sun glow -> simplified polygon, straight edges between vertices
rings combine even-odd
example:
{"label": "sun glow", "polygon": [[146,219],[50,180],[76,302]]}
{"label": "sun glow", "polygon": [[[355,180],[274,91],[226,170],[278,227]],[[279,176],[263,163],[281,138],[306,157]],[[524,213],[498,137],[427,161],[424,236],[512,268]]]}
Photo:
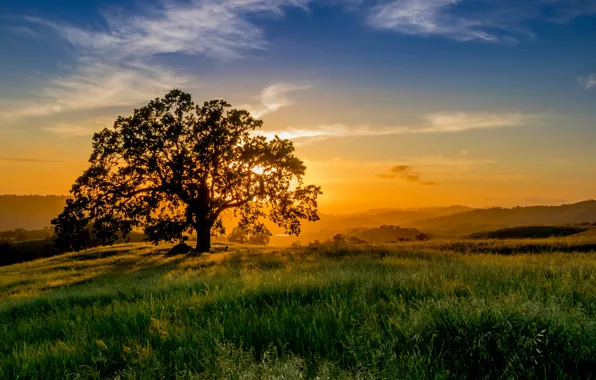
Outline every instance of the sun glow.
{"label": "sun glow", "polygon": [[261,175],[263,174],[265,170],[262,166],[258,165],[250,169],[256,174]]}

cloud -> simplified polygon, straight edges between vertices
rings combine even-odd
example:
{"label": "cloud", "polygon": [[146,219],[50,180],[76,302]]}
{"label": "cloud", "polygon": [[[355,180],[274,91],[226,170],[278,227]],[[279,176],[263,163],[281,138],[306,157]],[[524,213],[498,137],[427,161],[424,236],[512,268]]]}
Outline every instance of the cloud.
{"label": "cloud", "polygon": [[530,122],[542,117],[541,115],[533,115],[518,113],[466,113],[462,112],[454,113],[448,113],[444,112],[426,115],[425,118],[431,124],[428,126],[419,130],[420,133],[431,132],[460,132],[469,130],[488,129],[510,127],[527,125]]}
{"label": "cloud", "polygon": [[5,157],[0,157],[0,162],[4,161],[5,162],[18,162],[39,163],[52,163],[61,162],[59,161],[42,159],[28,158]]}
{"label": "cloud", "polygon": [[299,140],[303,143],[308,142],[313,142],[328,138],[339,137],[378,136],[405,134],[438,133],[456,133],[474,130],[481,130],[510,127],[524,126],[541,119],[544,115],[516,113],[467,113],[463,112],[449,113],[432,113],[423,117],[424,123],[417,126],[350,126],[342,124],[326,125],[320,125],[315,127],[305,128],[290,127],[280,130],[260,130],[255,133],[272,139],[276,135],[282,138]]}
{"label": "cloud", "polygon": [[56,134],[65,137],[75,137],[88,136],[100,131],[104,128],[113,125],[114,119],[99,118],[97,119],[89,119],[80,121],[76,123],[69,123],[63,122],[57,123],[41,128],[42,130]]}
{"label": "cloud", "polygon": [[27,26],[5,26],[3,29],[10,33],[21,36],[22,37],[29,37],[34,38],[39,36],[37,32],[36,32],[31,28]]}
{"label": "cloud", "polygon": [[408,165],[398,165],[390,168],[384,173],[375,175],[380,178],[391,179],[395,179],[395,178],[422,185],[430,186],[431,185],[437,185],[437,182],[422,181],[420,177],[420,173]]}
{"label": "cloud", "polygon": [[215,59],[232,59],[241,57],[247,52],[267,48],[267,43],[262,29],[251,21],[251,16],[266,14],[281,16],[285,7],[306,7],[308,0],[194,0],[167,2],[161,6],[148,7],[130,14],[108,13],[104,15],[105,26],[100,28],[83,27],[60,24],[37,18],[28,18],[29,22],[49,28],[73,47],[76,54],[72,74],[50,79],[40,91],[35,101],[20,102],[0,111],[0,118],[16,118],[42,116],[73,111],[134,105],[163,94],[172,88],[184,87],[196,82],[196,77],[174,71],[163,63],[157,63],[157,58],[169,54],[199,55]]}
{"label": "cloud", "polygon": [[372,7],[369,11],[368,24],[376,28],[390,30],[407,35],[437,36],[458,41],[468,41],[516,43],[522,38],[533,38],[534,34],[528,25],[537,20],[552,22],[566,22],[583,15],[596,13],[596,7],[593,2],[585,0],[574,1],[564,0],[437,0],[392,0]]}
{"label": "cloud", "polygon": [[259,97],[261,104],[257,106],[245,105],[239,107],[247,110],[256,118],[260,118],[269,113],[275,112],[281,108],[293,105],[293,101],[286,96],[288,92],[310,89],[312,87],[308,84],[302,83],[276,83],[269,86],[262,91]]}
{"label": "cloud", "polygon": [[[412,168],[409,174],[411,178],[415,172],[423,172],[426,176],[431,177],[441,183],[468,178],[479,170],[486,177],[486,165],[493,165],[495,161],[487,159],[455,156],[449,157],[438,155],[425,156],[397,157],[390,161],[363,160],[354,158],[337,157],[325,160],[304,160],[310,181],[323,184],[334,183],[357,183],[368,176],[386,178],[391,175],[396,175],[387,169],[396,167],[395,162],[400,162],[400,166],[406,166]],[[423,180],[419,177],[420,182],[432,182]]]}
{"label": "cloud", "polygon": [[189,78],[177,75],[165,67],[154,67],[136,62],[124,63],[117,65],[95,61],[84,67],[77,69],[76,73],[70,76],[57,78],[50,81],[48,85],[39,91],[40,95],[35,101],[27,102],[0,113],[4,118],[15,118],[45,116],[74,111],[129,106],[138,104],[165,93],[173,88],[184,86],[189,82]]}
{"label": "cloud", "polygon": [[596,87],[596,73],[593,73],[588,76],[582,78],[578,78],[579,83],[583,85],[586,90],[588,90]]}

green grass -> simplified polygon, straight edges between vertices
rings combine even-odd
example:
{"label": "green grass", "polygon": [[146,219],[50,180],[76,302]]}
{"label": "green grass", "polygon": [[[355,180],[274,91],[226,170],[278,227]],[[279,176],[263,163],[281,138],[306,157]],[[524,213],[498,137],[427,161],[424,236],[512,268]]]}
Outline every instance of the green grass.
{"label": "green grass", "polygon": [[[288,250],[234,246],[226,253],[217,245],[214,255],[165,257],[168,247],[130,244],[70,254],[0,268],[0,379],[118,378],[123,379],[178,378],[182,379],[335,378],[590,378],[596,367],[596,256],[587,250],[593,242],[552,239],[536,241],[438,241],[403,243],[398,245],[306,248]],[[517,254],[530,246],[533,254]]]}

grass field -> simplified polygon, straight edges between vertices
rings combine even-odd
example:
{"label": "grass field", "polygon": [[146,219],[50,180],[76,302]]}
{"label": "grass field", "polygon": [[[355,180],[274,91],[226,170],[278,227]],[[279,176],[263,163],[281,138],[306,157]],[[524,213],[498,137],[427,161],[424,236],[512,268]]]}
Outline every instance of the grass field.
{"label": "grass field", "polygon": [[216,244],[215,253],[201,256],[165,256],[169,247],[132,244],[85,251],[0,268],[0,379],[117,378],[121,379],[176,378],[184,379],[341,378],[590,378],[596,367],[596,240],[561,239],[488,241],[481,240],[412,242],[395,245],[280,249],[233,246],[226,253]]}

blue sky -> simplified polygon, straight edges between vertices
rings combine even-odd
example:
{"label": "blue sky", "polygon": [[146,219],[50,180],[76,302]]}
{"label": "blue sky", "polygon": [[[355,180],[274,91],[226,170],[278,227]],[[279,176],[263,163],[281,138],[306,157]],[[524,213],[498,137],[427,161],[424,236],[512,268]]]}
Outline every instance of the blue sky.
{"label": "blue sky", "polygon": [[[596,156],[590,142],[595,141],[596,53],[596,0],[386,0],[252,0],[84,1],[0,0],[0,175],[11,181],[0,181],[0,193],[64,193],[86,162],[91,134],[136,107],[176,86],[192,93],[197,101],[221,96],[265,119],[264,134],[293,138],[311,170],[313,181],[326,182],[328,207],[336,211],[348,204],[369,207],[355,183],[368,183],[382,194],[401,194],[394,206],[469,203],[473,205],[548,203],[572,201],[588,197],[596,190],[591,162]],[[427,186],[398,178],[389,179],[376,175],[384,169],[403,164],[440,186]],[[506,191],[494,189],[496,177]]]}

